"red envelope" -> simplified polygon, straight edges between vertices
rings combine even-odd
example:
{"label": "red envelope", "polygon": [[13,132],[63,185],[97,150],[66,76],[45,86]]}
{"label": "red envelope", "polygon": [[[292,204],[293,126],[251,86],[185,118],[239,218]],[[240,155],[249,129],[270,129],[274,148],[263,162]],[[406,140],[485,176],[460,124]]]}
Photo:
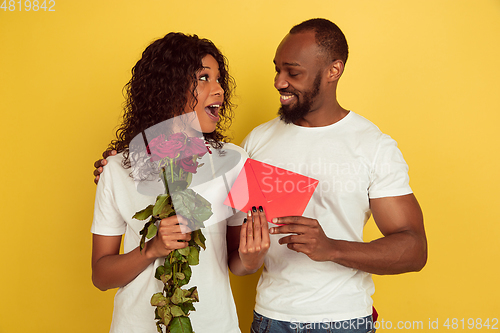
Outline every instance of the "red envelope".
{"label": "red envelope", "polygon": [[318,184],[318,180],[261,162],[249,158],[246,161],[231,189],[224,203],[225,204],[241,211],[246,212],[254,206],[258,207],[262,206],[269,222],[275,217],[294,216],[302,216],[303,213],[311,197]]}

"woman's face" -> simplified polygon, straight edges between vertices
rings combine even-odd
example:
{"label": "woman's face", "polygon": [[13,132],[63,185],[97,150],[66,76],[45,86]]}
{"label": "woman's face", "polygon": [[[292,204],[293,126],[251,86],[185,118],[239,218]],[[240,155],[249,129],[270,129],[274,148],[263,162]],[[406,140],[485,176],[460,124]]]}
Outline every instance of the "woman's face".
{"label": "woman's face", "polygon": [[[196,73],[197,87],[196,85],[195,94],[197,103],[193,111],[193,98],[190,92],[188,95],[188,102],[185,111],[187,113],[192,112],[196,112],[197,117],[202,133],[211,133],[216,129],[216,125],[219,120],[219,111],[224,100],[224,91],[218,81],[220,76],[219,65],[212,55],[206,55],[202,60],[203,68]],[[197,131],[201,131],[197,126],[193,126]]]}

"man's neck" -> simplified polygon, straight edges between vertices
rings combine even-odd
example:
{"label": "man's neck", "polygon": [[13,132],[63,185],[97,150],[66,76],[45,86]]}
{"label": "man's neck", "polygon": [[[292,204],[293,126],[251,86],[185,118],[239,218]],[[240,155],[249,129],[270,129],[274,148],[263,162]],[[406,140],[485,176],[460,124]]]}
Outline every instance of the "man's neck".
{"label": "man's neck", "polygon": [[305,127],[322,127],[334,124],[344,118],[349,112],[349,111],[343,108],[337,103],[334,107],[327,108],[323,108],[316,110],[312,111],[302,118],[295,122],[295,125]]}

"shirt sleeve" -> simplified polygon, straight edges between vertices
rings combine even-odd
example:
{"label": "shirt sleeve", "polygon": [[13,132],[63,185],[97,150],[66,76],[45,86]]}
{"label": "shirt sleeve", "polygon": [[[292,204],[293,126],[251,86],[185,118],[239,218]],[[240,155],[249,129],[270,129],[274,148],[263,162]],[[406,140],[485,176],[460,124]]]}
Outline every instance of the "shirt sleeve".
{"label": "shirt sleeve", "polygon": [[[108,163],[100,177],[96,192],[93,221],[91,229],[92,233],[100,235],[111,236],[124,235],[126,228],[126,223],[120,213],[117,205],[113,182],[115,178],[113,176],[114,171],[119,171],[117,170],[112,170],[117,167],[114,163]],[[119,164],[118,167],[122,167]]]}
{"label": "shirt sleeve", "polygon": [[253,155],[251,153],[250,143],[252,132],[251,132],[244,138],[240,145],[249,156]]}
{"label": "shirt sleeve", "polygon": [[391,138],[390,136],[383,134],[380,141],[375,157],[371,173],[371,180],[368,193],[370,199],[404,195],[412,193],[409,183],[408,166],[404,159],[402,154],[398,148],[396,141]]}

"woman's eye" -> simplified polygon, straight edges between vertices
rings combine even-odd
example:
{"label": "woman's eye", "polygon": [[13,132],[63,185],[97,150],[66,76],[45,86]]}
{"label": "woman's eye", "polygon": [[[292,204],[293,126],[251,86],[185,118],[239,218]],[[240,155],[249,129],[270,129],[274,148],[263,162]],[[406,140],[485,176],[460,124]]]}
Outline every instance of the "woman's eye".
{"label": "woman's eye", "polygon": [[200,76],[199,80],[202,81],[208,81],[208,75],[206,74],[201,76]]}

